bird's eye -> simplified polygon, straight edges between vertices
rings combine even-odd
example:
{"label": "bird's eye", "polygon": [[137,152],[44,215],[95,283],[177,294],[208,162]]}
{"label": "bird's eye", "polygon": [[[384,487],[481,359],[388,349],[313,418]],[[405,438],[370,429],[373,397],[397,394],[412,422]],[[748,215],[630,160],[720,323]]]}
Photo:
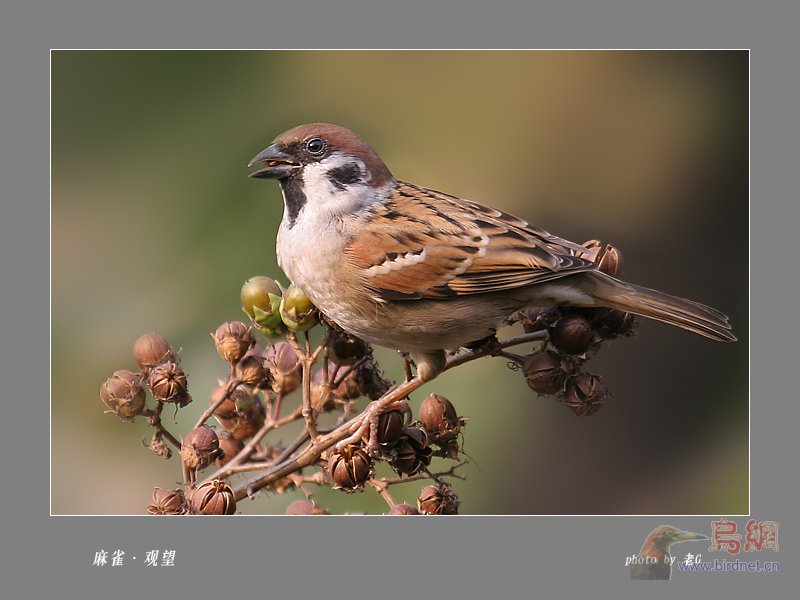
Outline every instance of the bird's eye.
{"label": "bird's eye", "polygon": [[306,142],[306,149],[308,153],[312,155],[319,156],[323,154],[326,147],[325,143],[322,139],[318,138],[312,138]]}

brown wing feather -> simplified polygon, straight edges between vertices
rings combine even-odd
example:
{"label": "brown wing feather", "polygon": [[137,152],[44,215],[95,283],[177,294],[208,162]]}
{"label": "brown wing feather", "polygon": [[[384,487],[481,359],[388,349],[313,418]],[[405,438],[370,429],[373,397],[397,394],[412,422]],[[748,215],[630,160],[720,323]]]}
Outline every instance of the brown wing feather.
{"label": "brown wing feather", "polygon": [[[437,298],[500,291],[556,279],[571,273],[596,269],[594,263],[574,256],[569,251],[583,247],[551,235],[512,215],[411,184],[398,182],[389,201],[373,208],[362,230],[351,240],[346,249],[346,256],[363,275],[367,286],[382,300]],[[397,227],[398,215],[414,221],[414,232]]]}

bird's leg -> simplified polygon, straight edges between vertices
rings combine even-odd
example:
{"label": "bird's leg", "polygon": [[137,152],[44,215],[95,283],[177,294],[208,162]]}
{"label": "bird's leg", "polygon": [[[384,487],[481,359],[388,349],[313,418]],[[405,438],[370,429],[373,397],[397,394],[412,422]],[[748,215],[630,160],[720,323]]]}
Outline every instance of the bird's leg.
{"label": "bird's leg", "polygon": [[382,401],[375,401],[370,403],[364,411],[364,417],[357,429],[348,437],[336,444],[337,450],[347,445],[359,443],[366,440],[368,452],[372,455],[376,455],[379,451],[378,430],[380,415],[393,410],[397,410],[406,416],[406,421],[408,422],[411,414],[411,410],[407,402],[403,399],[398,400],[394,400],[386,404]]}
{"label": "bird's leg", "polygon": [[430,381],[439,375],[444,369],[446,365],[446,356],[444,350],[434,350],[425,352],[413,352],[412,356],[417,367],[417,376],[421,382],[426,382]]}
{"label": "bird's leg", "polygon": [[355,429],[351,430],[351,434],[336,444],[336,449],[340,450],[350,444],[357,444],[367,439],[367,445],[371,454],[378,451],[378,422],[382,413],[392,410],[398,410],[405,415],[407,421],[411,411],[405,399],[409,392],[403,389],[410,386],[417,387],[422,383],[416,378],[410,382],[404,383],[393,388],[380,399],[369,403],[361,414],[361,419],[357,421]]}

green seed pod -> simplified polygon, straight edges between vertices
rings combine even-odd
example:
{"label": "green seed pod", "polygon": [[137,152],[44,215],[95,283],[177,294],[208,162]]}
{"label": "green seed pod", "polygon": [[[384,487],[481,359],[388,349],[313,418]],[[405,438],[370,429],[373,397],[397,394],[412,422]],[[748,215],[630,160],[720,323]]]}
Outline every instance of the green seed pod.
{"label": "green seed pod", "polygon": [[281,299],[283,292],[278,283],[266,276],[255,276],[245,281],[241,290],[242,309],[251,319],[256,327],[265,334],[272,336],[279,336],[285,334],[286,330],[281,319],[280,310]]}
{"label": "green seed pod", "polygon": [[295,332],[307,331],[318,323],[318,312],[309,297],[292,283],[283,295],[280,305],[280,316],[283,322],[290,331]]}

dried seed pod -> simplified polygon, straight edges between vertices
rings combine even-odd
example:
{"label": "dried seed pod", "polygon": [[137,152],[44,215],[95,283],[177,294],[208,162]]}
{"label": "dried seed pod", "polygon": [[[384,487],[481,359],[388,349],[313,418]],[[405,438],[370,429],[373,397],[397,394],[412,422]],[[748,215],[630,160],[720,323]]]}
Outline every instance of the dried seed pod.
{"label": "dried seed pod", "polygon": [[[356,399],[362,395],[359,383],[359,370],[346,367],[339,368],[333,363],[329,361],[327,375],[323,367],[318,369],[312,374],[312,403],[317,410],[331,410],[335,407],[337,402],[341,403]],[[334,378],[339,379],[346,373],[348,373],[337,387],[330,389],[329,384],[335,383]],[[319,406],[325,398],[324,406]]]}
{"label": "dried seed pod", "polygon": [[550,329],[550,338],[554,346],[559,350],[567,354],[577,355],[585,353],[590,347],[594,339],[594,334],[591,322],[586,318],[579,314],[571,313],[565,315],[553,324]]}
{"label": "dried seed pod", "polygon": [[175,355],[170,345],[165,338],[155,332],[149,332],[141,336],[134,342],[133,351],[134,358],[138,366],[143,372],[147,372],[150,368],[168,361],[175,361]]}
{"label": "dried seed pod", "polygon": [[601,308],[597,310],[593,324],[596,333],[603,339],[611,339],[632,334],[636,320],[633,314],[617,310]]}
{"label": "dried seed pod", "polygon": [[408,503],[402,502],[404,503],[396,504],[388,511],[387,515],[420,515],[419,511]]}
{"label": "dried seed pod", "polygon": [[334,410],[342,401],[337,392],[332,386],[333,381],[336,369],[336,365],[332,363],[328,363],[327,376],[325,370],[321,367],[312,373],[311,380],[311,404],[314,410],[319,413]]}
{"label": "dried seed pod", "polygon": [[591,415],[598,411],[605,403],[609,393],[601,378],[597,375],[586,373],[582,373],[572,377],[568,380],[564,397],[565,404],[578,416],[586,416]]}
{"label": "dried seed pod", "polygon": [[224,429],[221,429],[216,432],[217,434],[220,452],[214,463],[218,466],[223,466],[232,460],[244,448],[244,444],[240,441],[235,439],[230,432]]}
{"label": "dried seed pod", "polygon": [[221,452],[219,446],[218,436],[214,430],[204,425],[191,430],[182,443],[180,454],[183,462],[189,469],[203,469],[209,465],[218,458]]}
{"label": "dried seed pod", "polygon": [[519,319],[524,329],[525,333],[533,333],[546,330],[562,316],[562,310],[558,307],[529,307],[518,311]]}
{"label": "dried seed pod", "polygon": [[530,388],[541,394],[554,394],[562,391],[569,371],[568,367],[559,355],[551,351],[541,350],[528,356],[523,365],[523,372]]}
{"label": "dried seed pod", "polygon": [[148,448],[158,456],[162,457],[168,460],[172,457],[172,452],[170,448],[163,439],[163,435],[161,431],[156,431],[153,436],[148,446]]}
{"label": "dried seed pod", "polygon": [[141,413],[145,406],[146,394],[142,384],[142,378],[140,374],[125,370],[118,370],[100,386],[100,397],[104,404],[121,419],[127,421],[132,421],[135,416]]}
{"label": "dried seed pod", "polygon": [[268,372],[265,368],[262,357],[253,355],[247,355],[238,362],[234,368],[234,375],[240,382],[253,387],[263,387],[269,383],[268,378]]}
{"label": "dried seed pod", "polygon": [[348,366],[353,364],[368,354],[370,350],[369,344],[361,339],[343,332],[336,332],[328,344],[329,351],[331,360],[340,365],[344,366]]}
{"label": "dried seed pod", "polygon": [[228,431],[235,440],[242,441],[254,435],[264,424],[266,412],[263,402],[258,395],[248,393],[235,396],[235,403],[236,407],[232,415],[220,415],[215,413],[215,418],[224,429]]}
{"label": "dried seed pod", "polygon": [[250,330],[245,324],[239,321],[234,321],[221,324],[212,335],[217,351],[222,359],[230,363],[234,364],[240,361],[254,343]]}
{"label": "dried seed pod", "polygon": [[155,486],[151,501],[146,510],[149,514],[156,515],[180,515],[185,514],[188,510],[183,492],[178,489],[163,489]]}
{"label": "dried seed pod", "polygon": [[235,495],[232,489],[228,484],[221,480],[213,480],[202,484],[193,491],[190,498],[190,507],[193,514],[212,515],[230,515],[234,514],[236,507]]}
{"label": "dried seed pod", "polygon": [[403,436],[406,437],[415,449],[425,449],[429,448],[429,439],[426,431],[422,428],[415,425],[411,425],[403,428]]}
{"label": "dried seed pod", "polygon": [[148,380],[148,384],[154,397],[158,400],[162,402],[176,403],[180,406],[185,406],[191,402],[191,397],[188,392],[188,383],[186,375],[181,367],[176,363],[172,361],[168,361],[151,368]]}
{"label": "dried seed pod", "polygon": [[264,276],[255,276],[245,281],[241,289],[242,310],[250,317],[257,328],[267,335],[276,336],[285,334],[287,330],[281,319],[279,309],[283,292],[279,285],[271,278]]}
{"label": "dried seed pod", "polygon": [[619,277],[622,273],[623,260],[621,252],[615,247],[609,244],[604,244],[598,240],[589,240],[583,244],[589,251],[580,255],[581,256],[596,263],[599,270],[614,277]]}
{"label": "dried seed pod", "polygon": [[318,323],[318,311],[306,294],[298,287],[293,284],[284,292],[280,305],[280,315],[283,322],[290,331],[295,332],[307,331]]}
{"label": "dried seed pod", "polygon": [[394,444],[391,450],[391,457],[389,461],[390,466],[399,474],[413,475],[420,470],[422,464],[418,458],[415,449],[407,439],[402,438]]}
{"label": "dried seed pod", "polygon": [[264,352],[265,365],[271,374],[271,382],[272,390],[277,394],[288,395],[299,387],[302,380],[302,372],[297,354],[288,342],[277,342]]}
{"label": "dried seed pod", "polygon": [[365,396],[372,400],[377,400],[393,386],[392,382],[384,378],[378,367],[377,363],[373,359],[368,359],[360,364],[357,370],[356,378],[360,394]]}
{"label": "dried seed pod", "polygon": [[[241,389],[237,387],[234,391],[228,393],[228,385],[221,385],[214,389],[209,398],[209,405],[213,406],[222,400],[221,404],[214,410],[214,415],[230,418],[235,414],[236,405],[232,395]],[[227,397],[223,400],[222,399],[227,393]]]}
{"label": "dried seed pod", "polygon": [[346,491],[354,491],[361,488],[366,481],[371,477],[373,470],[373,461],[360,446],[350,445],[328,455],[328,470],[334,482],[334,489],[342,489]]}
{"label": "dried seed pod", "polygon": [[425,430],[433,442],[443,442],[457,437],[464,422],[457,414],[455,408],[447,398],[438,394],[431,394],[420,404],[419,416]]}
{"label": "dried seed pod", "polygon": [[454,494],[450,485],[443,481],[433,483],[422,488],[417,501],[418,507],[423,514],[432,515],[453,515],[458,514],[458,507],[460,503],[458,497]]}
{"label": "dried seed pod", "polygon": [[416,426],[404,427],[402,437],[396,442],[392,450],[392,457],[388,463],[400,474],[412,475],[430,465],[433,452],[429,445],[428,437],[424,429]]}
{"label": "dried seed pod", "polygon": [[311,499],[303,499],[294,501],[287,506],[284,514],[296,516],[305,515],[314,515],[312,516],[326,515],[330,514],[328,510],[317,505],[315,501]]}
{"label": "dried seed pod", "polygon": [[404,417],[401,411],[397,410],[392,410],[379,414],[377,435],[378,443],[387,445],[396,442],[401,436],[403,432],[404,421]]}

